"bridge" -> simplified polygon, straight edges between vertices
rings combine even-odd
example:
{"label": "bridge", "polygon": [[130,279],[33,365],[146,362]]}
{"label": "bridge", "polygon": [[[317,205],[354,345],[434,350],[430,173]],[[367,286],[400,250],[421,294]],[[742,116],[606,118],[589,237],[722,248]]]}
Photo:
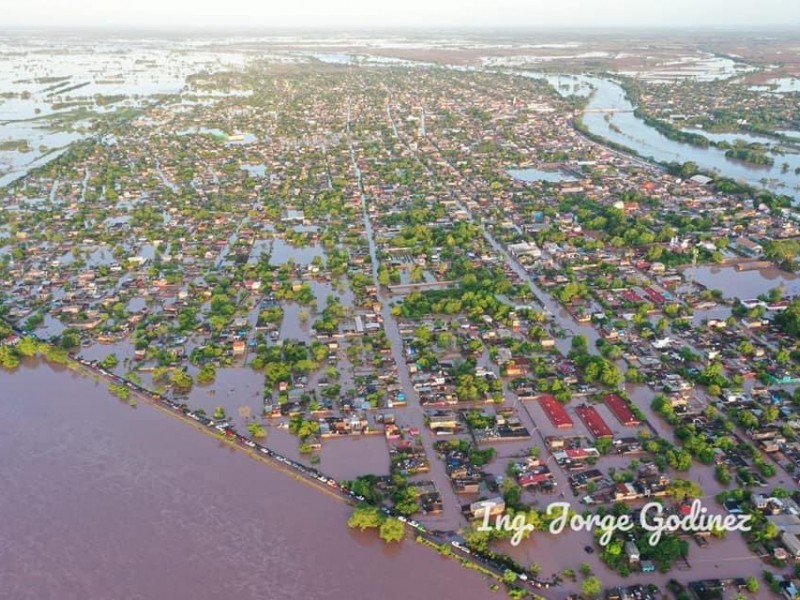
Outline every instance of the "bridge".
{"label": "bridge", "polygon": [[607,113],[611,114],[616,113],[633,113],[635,109],[629,109],[607,108],[593,108],[591,109],[587,109],[583,112],[588,113]]}

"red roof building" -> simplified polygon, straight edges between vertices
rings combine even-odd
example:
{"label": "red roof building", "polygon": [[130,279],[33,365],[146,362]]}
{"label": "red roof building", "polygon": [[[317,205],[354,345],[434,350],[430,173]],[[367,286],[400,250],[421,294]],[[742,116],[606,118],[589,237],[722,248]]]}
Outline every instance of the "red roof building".
{"label": "red roof building", "polygon": [[575,410],[584,423],[591,434],[596,438],[613,437],[613,433],[596,410],[596,409],[590,406],[582,405]]}
{"label": "red roof building", "polygon": [[639,425],[640,421],[635,416],[623,398],[616,394],[607,394],[604,401],[611,411],[621,424],[627,427],[634,427]]}
{"label": "red roof building", "polygon": [[539,398],[541,406],[554,426],[560,429],[573,427],[574,423],[564,407],[553,395],[544,395]]}

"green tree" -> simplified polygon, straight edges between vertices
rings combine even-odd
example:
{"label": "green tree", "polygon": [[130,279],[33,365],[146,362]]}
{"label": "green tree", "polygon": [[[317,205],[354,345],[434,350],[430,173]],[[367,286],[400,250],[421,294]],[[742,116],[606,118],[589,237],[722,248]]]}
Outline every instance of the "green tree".
{"label": "green tree", "polygon": [[113,352],[100,361],[100,366],[107,370],[113,370],[119,363],[118,357]]}
{"label": "green tree", "polygon": [[19,367],[20,362],[18,357],[9,346],[0,346],[0,366],[8,370],[13,370]]}
{"label": "green tree", "polygon": [[189,390],[192,386],[193,382],[192,377],[184,371],[175,369],[170,376],[170,382],[175,388],[181,391]]}
{"label": "green tree", "polygon": [[581,591],[583,595],[590,597],[596,597],[601,593],[603,588],[600,579],[595,576],[591,576],[584,580],[581,586]]}
{"label": "green tree", "polygon": [[509,569],[507,569],[503,574],[502,578],[505,584],[513,584],[517,580],[517,576],[515,572]]}
{"label": "green tree", "polygon": [[68,349],[73,348],[79,346],[81,342],[80,333],[75,329],[70,328],[64,330],[61,335],[61,339],[60,344],[63,348]]}
{"label": "green tree", "polygon": [[26,357],[30,357],[35,356],[38,352],[38,344],[34,338],[30,337],[23,337],[17,345],[17,352],[22,356]]}
{"label": "green tree", "polygon": [[571,343],[571,350],[576,353],[586,353],[588,350],[588,341],[585,335],[580,334],[573,337]]}
{"label": "green tree", "polygon": [[210,363],[203,366],[197,376],[197,382],[202,385],[210,384],[215,380],[216,376],[216,369],[213,364]]}
{"label": "green tree", "polygon": [[363,531],[367,529],[380,527],[382,520],[380,511],[377,507],[361,504],[356,507],[348,520],[348,527],[353,528],[357,528]]}
{"label": "green tree", "polygon": [[379,529],[379,536],[387,543],[402,541],[405,535],[405,527],[403,523],[397,519],[391,517],[384,520]]}
{"label": "green tree", "polygon": [[266,432],[265,428],[263,424],[257,421],[251,421],[248,425],[248,430],[252,436],[252,437],[257,439],[266,437]]}

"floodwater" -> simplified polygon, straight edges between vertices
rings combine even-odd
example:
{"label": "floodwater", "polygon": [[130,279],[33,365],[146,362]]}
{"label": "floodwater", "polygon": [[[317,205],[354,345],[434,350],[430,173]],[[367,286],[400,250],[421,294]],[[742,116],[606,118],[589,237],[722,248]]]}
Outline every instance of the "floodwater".
{"label": "floodwater", "polygon": [[266,165],[262,164],[244,164],[240,167],[247,172],[249,176],[256,178],[260,178],[265,176],[267,171]]}
{"label": "floodwater", "polygon": [[741,140],[749,144],[760,144],[776,152],[770,154],[774,161],[773,170],[776,164],[782,173],[784,170],[793,172],[797,169],[800,169],[800,153],[797,152],[796,146],[788,147],[784,146],[782,142],[768,137],[743,133],[714,133],[701,130],[690,129],[685,131],[700,134],[714,142],[725,142],[733,144]]}
{"label": "floodwater", "polygon": [[[531,537],[516,547],[507,542],[497,546],[499,550],[510,555],[524,565],[539,564],[541,577],[547,578],[570,567],[577,572],[582,563],[588,564],[606,587],[654,584],[664,591],[671,578],[686,579],[692,578],[688,571],[676,568],[670,573],[633,574],[626,578],[609,570],[600,558],[598,547],[593,541],[593,535],[585,530],[577,532],[567,530],[558,534],[546,532],[534,532]],[[723,539],[711,539],[709,546],[702,548],[689,538],[688,562],[697,579],[704,577],[727,578],[754,576],[759,578],[766,565],[748,549],[740,533],[733,532]],[[579,593],[582,578],[579,574],[576,583],[565,579],[557,593],[561,598],[569,592]],[[577,548],[588,546],[595,548],[595,553],[576,552]],[[762,598],[771,598],[770,591],[762,591],[753,597]],[[707,501],[703,504],[716,514],[717,509],[712,501]],[[580,513],[583,507],[576,503],[571,503],[572,507]],[[639,545],[647,542],[640,540]]]}
{"label": "floodwater", "polygon": [[31,145],[28,152],[0,151],[0,186],[8,185],[34,168],[56,158],[70,143],[90,135],[90,122],[99,115],[125,107],[140,106],[153,96],[161,94],[176,94],[185,89],[185,79],[189,74],[204,70],[219,70],[245,64],[249,57],[237,52],[211,52],[192,41],[166,40],[129,43],[118,38],[98,39],[41,37],[29,31],[23,36],[5,32],[0,40],[6,51],[0,67],[0,87],[11,96],[0,102],[0,140],[25,140]]}
{"label": "floodwater", "polygon": [[15,373],[0,372],[5,427],[0,438],[0,453],[13,459],[0,464],[0,502],[5,517],[0,522],[0,597],[10,600],[82,600],[88,598],[155,600],[170,597],[209,599],[225,596],[242,599],[329,598],[407,598],[423,592],[427,598],[491,598],[487,583],[476,574],[408,540],[401,545],[386,547],[374,533],[355,533],[345,527],[349,508],[141,402],[135,409],[107,394],[103,383],[43,364],[28,363]]}
{"label": "floodwater", "polygon": [[[800,196],[800,176],[791,168],[783,172],[783,162],[794,164],[794,155],[776,156],[773,166],[752,165],[725,157],[725,151],[713,147],[702,148],[670,140],[633,114],[633,106],[622,87],[610,80],[586,76],[547,76],[547,80],[563,95],[579,94],[584,96],[591,87],[595,90],[583,115],[583,122],[592,133],[633,150],[644,157],[663,162],[693,162],[703,169],[759,187],[766,186],[780,193],[796,197]],[[532,77],[542,77],[542,74],[528,73]]]}
{"label": "floodwater", "polygon": [[749,143],[761,144],[766,146],[770,146],[779,142],[775,139],[759,135],[738,132],[734,133],[723,133],[711,132],[700,129],[688,128],[683,130],[690,133],[696,133],[702,135],[708,139],[715,142],[723,142],[734,143],[739,140]]}
{"label": "floodwater", "polygon": [[510,169],[506,172],[515,179],[526,182],[544,181],[549,182],[554,182],[575,181],[575,178],[561,171],[549,171],[533,168],[522,168],[520,169]]}
{"label": "floodwater", "polygon": [[696,54],[665,61],[642,71],[621,71],[620,74],[637,77],[649,82],[672,83],[680,80],[711,81],[729,78],[753,71],[753,67],[745,63],[736,61],[730,58],[702,52]]}
{"label": "floodwater", "polygon": [[194,409],[201,408],[210,416],[214,413],[215,409],[219,406],[223,407],[232,424],[240,431],[245,431],[245,426],[249,417],[259,417],[263,411],[264,375],[248,367],[217,368],[215,381],[209,385],[194,384],[187,400],[188,405]]}
{"label": "floodwater", "polygon": [[800,277],[774,267],[756,270],[744,271],[738,271],[733,267],[701,266],[694,270],[696,281],[711,289],[720,289],[726,299],[736,297],[743,300],[755,298],[775,287],[783,286],[784,294],[793,296],[800,293]]}
{"label": "floodwater", "polygon": [[312,263],[313,259],[318,257],[324,259],[325,253],[321,245],[317,243],[310,244],[302,247],[293,246],[280,238],[276,238],[273,243],[271,250],[270,264],[278,266],[287,263],[291,258],[297,265],[306,266]]}
{"label": "floodwater", "polygon": [[756,91],[763,91],[775,93],[795,93],[800,92],[800,79],[793,77],[783,77],[785,78],[780,78],[769,80],[763,85],[752,86],[750,89]]}
{"label": "floodwater", "polygon": [[387,443],[383,435],[368,435],[366,436],[342,436],[338,438],[327,438],[322,443],[321,461],[319,465],[320,470],[339,480],[351,480],[363,474],[390,475],[390,463]]}

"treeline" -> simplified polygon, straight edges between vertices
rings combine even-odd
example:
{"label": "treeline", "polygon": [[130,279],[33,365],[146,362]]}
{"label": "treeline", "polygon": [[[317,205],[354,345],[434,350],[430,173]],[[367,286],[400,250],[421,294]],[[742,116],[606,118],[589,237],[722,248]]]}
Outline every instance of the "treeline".
{"label": "treeline", "polygon": [[[13,344],[7,343],[0,346],[0,367],[9,370],[13,370],[19,367],[21,359],[40,355],[52,362],[59,364],[63,364],[67,362],[68,356],[67,349],[65,348],[37,341],[31,337],[23,337]],[[8,335],[8,328],[0,323],[0,340]]]}
{"label": "treeline", "polygon": [[712,145],[709,139],[702,135],[697,133],[684,131],[667,122],[648,116],[641,111],[638,107],[634,112],[635,116],[643,120],[646,125],[655,129],[660,133],[669,139],[681,143],[685,143],[702,148],[707,148]]}
{"label": "treeline", "polygon": [[725,154],[726,158],[738,160],[756,165],[772,166],[774,163],[774,159],[766,153],[764,146],[757,144],[736,144],[732,146],[724,142],[719,144],[720,149],[727,147]]}

